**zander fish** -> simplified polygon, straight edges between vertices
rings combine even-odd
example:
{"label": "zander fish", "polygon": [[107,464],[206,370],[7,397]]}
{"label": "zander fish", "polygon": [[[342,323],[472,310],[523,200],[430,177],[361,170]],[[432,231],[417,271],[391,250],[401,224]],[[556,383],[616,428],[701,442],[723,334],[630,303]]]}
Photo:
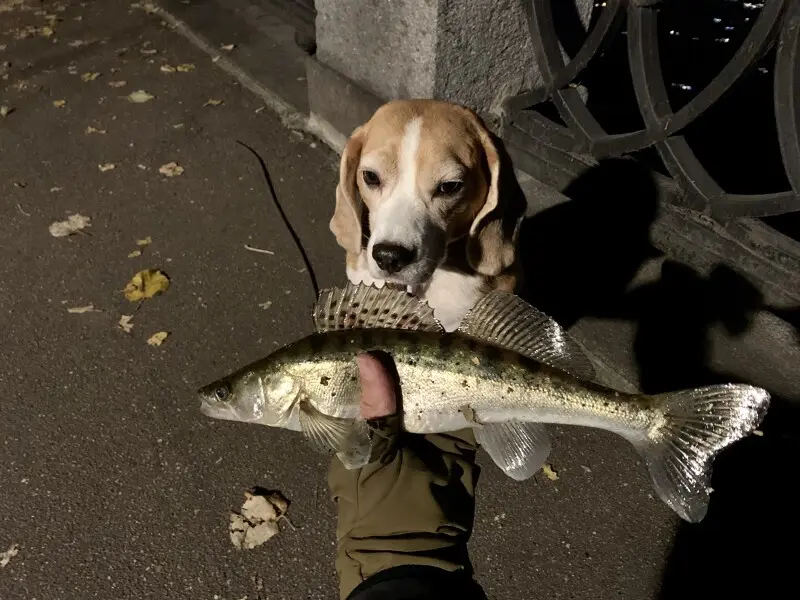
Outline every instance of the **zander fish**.
{"label": "zander fish", "polygon": [[467,315],[456,332],[445,333],[427,304],[402,291],[351,284],[322,292],[313,312],[316,332],[200,390],[202,412],[209,417],[260,424],[301,431],[318,446],[336,452],[349,469],[365,465],[370,453],[370,431],[359,415],[360,385],[355,355],[379,350],[392,356],[402,389],[403,429],[412,433],[442,433],[472,426],[478,441],[504,473],[517,480],[525,480],[541,468],[551,448],[544,423],[586,426],[611,431],[630,441],[644,458],[658,496],[685,520],[697,523],[706,515],[713,458],[723,449],[754,431],[765,415],[771,396],[761,388],[740,384],[725,384],[650,396],[624,393],[593,383],[594,369],[577,344],[559,325],[515,295],[496,291],[482,298]]}

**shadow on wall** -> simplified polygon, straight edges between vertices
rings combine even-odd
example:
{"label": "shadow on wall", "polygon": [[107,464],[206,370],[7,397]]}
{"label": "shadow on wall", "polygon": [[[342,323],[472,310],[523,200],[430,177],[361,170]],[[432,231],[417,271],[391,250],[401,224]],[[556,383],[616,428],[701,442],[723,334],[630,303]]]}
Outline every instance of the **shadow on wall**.
{"label": "shadow on wall", "polygon": [[[578,178],[564,192],[570,201],[539,213],[524,222],[520,240],[525,279],[519,294],[568,328],[584,316],[631,321],[636,325],[634,348],[642,391],[656,393],[713,383],[740,381],[735,372],[719,373],[710,369],[710,328],[721,323],[734,339],[748,331],[755,311],[765,308],[760,291],[730,267],[720,264],[706,277],[687,265],[665,259],[659,278],[630,289],[632,279],[645,260],[661,255],[650,243],[649,231],[658,211],[658,191],[648,171],[630,159],[605,160]],[[793,544],[800,533],[800,510],[793,492],[794,476],[800,462],[800,408],[776,397],[762,427],[763,437],[753,436],[734,445],[717,459],[712,485],[715,490],[707,518],[699,525],[680,523],[671,557],[665,571],[660,600],[737,596],[780,597],[768,591],[794,589],[795,552],[783,548],[784,543]],[[795,311],[772,311],[783,317],[798,317]]]}

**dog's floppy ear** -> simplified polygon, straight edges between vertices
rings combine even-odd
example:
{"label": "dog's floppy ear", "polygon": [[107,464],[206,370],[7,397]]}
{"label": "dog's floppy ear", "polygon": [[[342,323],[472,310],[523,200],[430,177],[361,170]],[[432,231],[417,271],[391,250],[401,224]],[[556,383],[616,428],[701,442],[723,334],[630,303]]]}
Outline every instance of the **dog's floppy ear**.
{"label": "dog's floppy ear", "polygon": [[362,247],[361,212],[362,204],[358,194],[356,182],[356,177],[365,134],[362,126],[353,132],[346,145],[341,157],[339,181],[336,190],[336,204],[334,214],[330,222],[330,229],[334,234],[339,245],[350,253],[356,254],[360,253]]}
{"label": "dog's floppy ear", "polygon": [[510,161],[500,147],[494,142],[490,133],[476,115],[475,118],[489,173],[489,185],[484,204],[475,217],[469,231],[467,243],[467,257],[470,264],[478,273],[488,276],[497,276],[515,263],[519,232],[525,212],[525,201],[511,168]]}

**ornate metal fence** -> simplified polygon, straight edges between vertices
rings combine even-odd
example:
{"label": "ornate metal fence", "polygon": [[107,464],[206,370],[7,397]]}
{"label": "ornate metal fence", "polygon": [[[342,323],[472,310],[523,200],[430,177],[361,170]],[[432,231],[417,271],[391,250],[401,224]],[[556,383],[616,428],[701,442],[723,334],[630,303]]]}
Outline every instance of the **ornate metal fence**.
{"label": "ornate metal fence", "polygon": [[[796,0],[767,0],[763,3],[728,0],[749,15],[742,19],[749,29],[728,61],[704,87],[680,107],[671,92],[682,85],[665,80],[665,62],[662,58],[664,28],[658,25],[670,0],[610,0],[595,3],[591,27],[568,57],[555,6],[565,0],[532,0],[529,22],[535,58],[543,83],[540,89],[514,97],[506,103],[505,137],[521,150],[522,167],[549,184],[560,186],[586,164],[605,157],[634,154],[652,162],[673,182],[672,201],[705,214],[720,222],[743,217],[758,218],[800,211],[800,3]],[[715,108],[732,89],[743,84],[746,75],[757,69],[767,72],[764,61],[771,62],[774,123],[779,145],[778,168],[784,171],[772,180],[782,181],[783,189],[747,193],[727,189],[710,172],[686,136],[699,118]],[[617,122],[638,123],[642,125],[617,132],[599,120],[591,106],[592,86],[583,87],[582,80],[613,44],[621,43],[627,46],[628,79],[633,91],[630,106],[620,107]],[[757,170],[751,174],[755,181],[763,175]],[[726,37],[713,40],[720,43],[733,41]],[[720,25],[721,32],[735,27]],[[620,114],[626,110],[637,114]],[[735,129],[736,121],[728,124]],[[696,8],[701,3],[687,5]]]}

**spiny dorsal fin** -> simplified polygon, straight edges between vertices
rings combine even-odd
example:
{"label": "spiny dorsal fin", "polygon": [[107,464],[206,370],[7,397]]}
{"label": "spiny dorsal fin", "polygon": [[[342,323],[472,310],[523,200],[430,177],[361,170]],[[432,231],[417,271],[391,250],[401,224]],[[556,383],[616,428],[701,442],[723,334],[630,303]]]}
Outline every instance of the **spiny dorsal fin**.
{"label": "spiny dorsal fin", "polygon": [[313,315],[316,332],[320,333],[335,330],[379,328],[443,332],[443,328],[434,316],[433,310],[428,304],[403,290],[399,290],[388,287],[378,288],[361,284],[357,285],[350,283],[344,288],[333,288],[322,291],[314,308]]}
{"label": "spiny dorsal fin", "polygon": [[584,380],[593,380],[595,373],[592,364],[569,334],[551,318],[530,305],[516,295],[501,291],[493,291],[480,299],[462,321],[458,331],[466,335],[521,354],[531,359],[561,370]]}

